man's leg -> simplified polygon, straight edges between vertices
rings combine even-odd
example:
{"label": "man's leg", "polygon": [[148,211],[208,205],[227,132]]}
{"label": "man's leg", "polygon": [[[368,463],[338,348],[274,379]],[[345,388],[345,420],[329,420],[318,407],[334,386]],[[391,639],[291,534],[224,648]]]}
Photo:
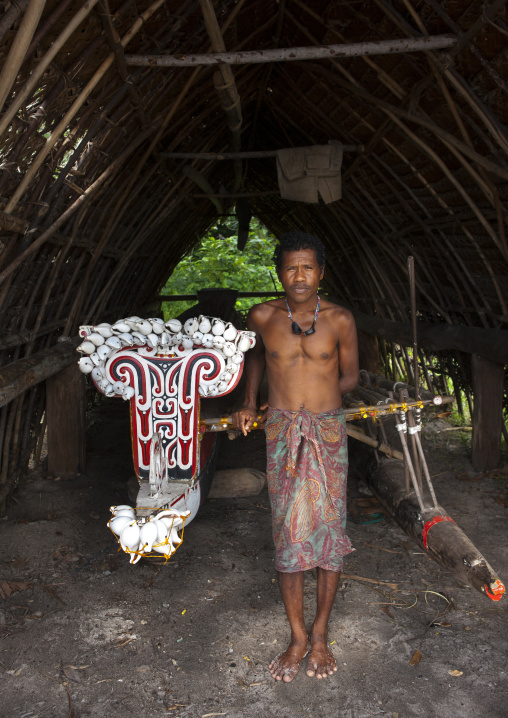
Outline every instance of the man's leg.
{"label": "man's leg", "polygon": [[316,616],[311,630],[310,641],[310,651],[306,671],[308,676],[315,676],[320,679],[333,674],[337,669],[334,657],[327,644],[328,630],[328,622],[334,601],[341,572],[330,571],[317,567],[317,607]]}
{"label": "man's leg", "polygon": [[278,572],[279,585],[291,630],[291,640],[287,649],[273,660],[269,667],[272,676],[277,680],[287,682],[292,681],[299,669],[301,661],[306,654],[308,645],[308,637],[304,622],[303,603],[304,571],[292,573]]}

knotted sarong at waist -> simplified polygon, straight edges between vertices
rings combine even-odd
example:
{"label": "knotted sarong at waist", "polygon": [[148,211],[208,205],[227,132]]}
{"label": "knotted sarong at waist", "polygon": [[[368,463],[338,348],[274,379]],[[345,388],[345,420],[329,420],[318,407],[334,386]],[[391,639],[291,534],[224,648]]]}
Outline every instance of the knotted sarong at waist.
{"label": "knotted sarong at waist", "polygon": [[293,412],[271,408],[267,412],[266,430],[267,446],[267,481],[272,510],[273,534],[276,552],[275,568],[282,572],[294,572],[318,567],[338,572],[342,569],[343,557],[354,550],[345,532],[346,522],[346,491],[348,462],[347,451],[347,437],[344,414],[342,409],[320,414],[305,411]]}

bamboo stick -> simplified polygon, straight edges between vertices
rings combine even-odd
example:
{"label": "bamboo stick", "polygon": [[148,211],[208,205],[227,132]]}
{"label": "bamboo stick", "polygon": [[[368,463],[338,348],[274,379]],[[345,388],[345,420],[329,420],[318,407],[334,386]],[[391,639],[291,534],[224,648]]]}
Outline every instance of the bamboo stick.
{"label": "bamboo stick", "polygon": [[2,41],[6,33],[10,30],[21,14],[25,11],[29,4],[29,0],[17,0],[17,2],[13,2],[8,10],[4,14],[0,20],[0,42]]}
{"label": "bamboo stick", "polygon": [[37,26],[45,5],[45,0],[30,0],[9,53],[0,73],[0,111],[1,111],[15,81]]}
{"label": "bamboo stick", "polygon": [[151,134],[152,130],[148,129],[137,137],[133,144],[114,160],[98,179],[85,190],[63,214],[19,255],[0,274],[0,284],[16,270],[25,260],[29,256],[50,238],[69,218],[72,214],[91,198],[104,183],[115,173],[121,168],[126,157],[132,153],[136,148],[140,144]]}
{"label": "bamboo stick", "polygon": [[0,136],[6,131],[11,121],[25,103],[30,94],[37,86],[40,79],[48,67],[62,47],[83,21],[88,15],[98,0],[87,0],[73,17],[64,30],[52,44],[45,54],[40,60],[23,87],[16,93],[16,97],[2,117],[0,121]]}
{"label": "bamboo stick", "polygon": [[[12,212],[23,195],[31,181],[51,150],[76,114],[96,86],[105,74],[114,61],[115,57],[114,53],[110,53],[80,93],[62,119],[48,137],[44,146],[33,161],[23,179],[7,204],[5,211]],[[128,32],[124,35],[121,41],[122,46],[125,47],[141,28],[148,19],[164,4],[165,0],[156,0],[135,21]],[[97,0],[89,0],[90,3]]]}
{"label": "bamboo stick", "polygon": [[318,47],[298,47],[256,51],[230,52],[217,52],[212,55],[193,54],[179,55],[126,55],[126,61],[128,65],[151,67],[177,67],[219,64],[223,63],[234,64],[254,64],[315,59],[334,59],[342,57],[353,57],[357,56],[415,52],[432,49],[440,49],[453,47],[456,42],[455,36],[449,34],[425,38],[409,38],[372,42],[352,43],[344,45],[331,45]]}

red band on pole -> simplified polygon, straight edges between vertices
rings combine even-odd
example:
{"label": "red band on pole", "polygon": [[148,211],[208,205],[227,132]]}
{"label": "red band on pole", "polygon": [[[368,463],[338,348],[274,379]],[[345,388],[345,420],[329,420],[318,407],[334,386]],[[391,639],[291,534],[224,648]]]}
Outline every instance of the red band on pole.
{"label": "red band on pole", "polygon": [[422,537],[425,549],[428,550],[427,543],[427,536],[429,531],[432,526],[438,523],[442,522],[447,521],[455,523],[451,517],[447,516],[437,516],[425,523],[423,530]]}

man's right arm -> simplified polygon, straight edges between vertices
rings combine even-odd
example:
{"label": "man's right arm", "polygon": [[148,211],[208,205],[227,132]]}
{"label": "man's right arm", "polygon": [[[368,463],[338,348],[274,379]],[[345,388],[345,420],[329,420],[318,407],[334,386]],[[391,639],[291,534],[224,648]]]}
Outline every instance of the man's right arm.
{"label": "man's right arm", "polygon": [[257,404],[257,399],[260,385],[264,374],[266,361],[265,358],[265,349],[256,319],[256,315],[259,311],[257,307],[253,307],[249,312],[247,319],[247,328],[256,333],[256,346],[247,352],[245,360],[246,388],[244,406],[239,411],[234,413],[233,418],[234,426],[241,431],[245,435],[251,431],[253,424],[258,417]]}

